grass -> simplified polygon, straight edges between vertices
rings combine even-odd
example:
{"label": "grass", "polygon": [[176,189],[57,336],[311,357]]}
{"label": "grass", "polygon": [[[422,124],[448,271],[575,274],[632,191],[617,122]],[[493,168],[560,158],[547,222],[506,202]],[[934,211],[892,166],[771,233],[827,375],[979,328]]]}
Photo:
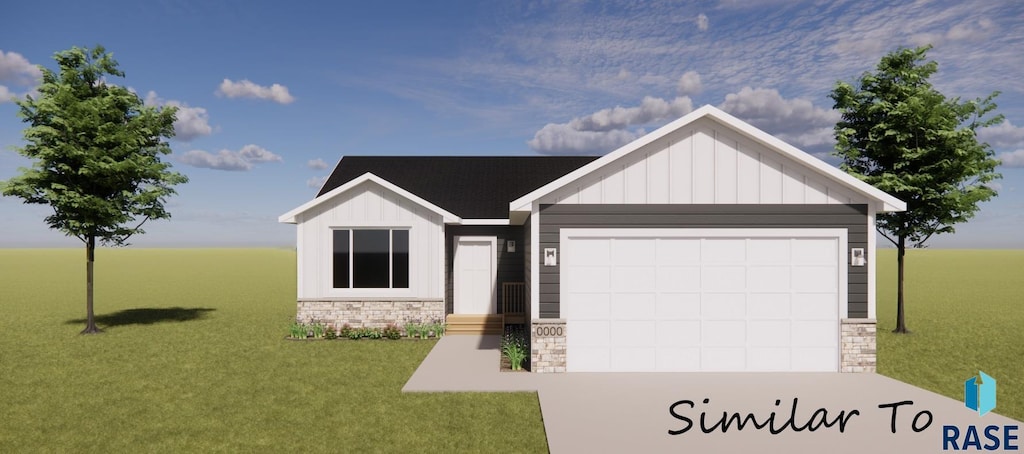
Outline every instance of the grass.
{"label": "grass", "polygon": [[896,250],[880,250],[877,264],[878,372],[958,400],[963,400],[963,381],[982,370],[998,381],[997,413],[1019,420],[1024,420],[1024,288],[1024,250],[909,250],[906,256],[905,314],[909,335],[894,334],[896,310]]}
{"label": "grass", "polygon": [[[0,249],[0,426],[0,452],[63,451],[67,452],[268,451],[301,450],[305,452],[379,451],[545,451],[546,445],[536,394],[401,394],[401,387],[435,343],[431,341],[296,342],[283,340],[294,313],[294,251],[270,249],[100,250],[97,255],[97,316],[106,333],[96,336],[78,336],[84,313],[84,252],[79,250]],[[893,335],[895,313],[895,253],[884,249],[878,256],[879,373],[961,400],[964,380],[981,369],[999,380],[998,413],[1024,421],[1024,251],[912,250],[907,257],[907,321],[913,335]]]}
{"label": "grass", "polygon": [[98,321],[105,334],[79,337],[84,315],[84,250],[13,249],[0,251],[0,401],[0,452],[170,452],[273,452],[291,450],[307,452],[352,452],[546,451],[546,442],[536,393],[401,394],[401,388],[433,346],[433,341],[298,342],[283,340],[294,313],[294,251],[263,249],[101,249],[97,254],[96,300]]}

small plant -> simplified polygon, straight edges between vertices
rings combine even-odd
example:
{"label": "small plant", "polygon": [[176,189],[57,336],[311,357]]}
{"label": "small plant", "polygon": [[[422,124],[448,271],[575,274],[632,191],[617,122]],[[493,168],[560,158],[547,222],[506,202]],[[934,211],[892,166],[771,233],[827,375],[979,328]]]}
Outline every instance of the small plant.
{"label": "small plant", "polygon": [[390,322],[384,329],[382,333],[385,338],[393,340],[401,339],[401,332],[396,324]]}
{"label": "small plant", "polygon": [[318,322],[311,322],[309,325],[309,331],[314,338],[322,338],[326,330],[326,325],[322,323]]}
{"label": "small plant", "polygon": [[511,369],[515,371],[522,370],[522,366],[529,352],[525,337],[523,330],[509,327],[507,328],[502,340],[501,349],[503,355],[510,360]]}
{"label": "small plant", "polygon": [[307,329],[306,325],[295,319],[289,326],[289,337],[294,338],[303,339],[307,337]]}
{"label": "small plant", "polygon": [[326,329],[324,333],[324,338],[328,340],[333,340],[338,338],[338,335],[333,325],[329,325]]}
{"label": "small plant", "polygon": [[406,330],[408,337],[413,338],[418,338],[422,335],[426,335],[421,324],[417,323],[407,323],[406,326]]}
{"label": "small plant", "polygon": [[337,334],[341,337],[350,337],[351,332],[354,330],[351,326],[350,324],[346,323],[345,324],[344,323]]}
{"label": "small plant", "polygon": [[366,336],[370,339],[380,339],[383,337],[382,330],[379,328],[375,327],[373,328],[368,328],[367,331]]}
{"label": "small plant", "polygon": [[435,332],[437,337],[443,337],[444,334],[446,330],[446,324],[439,320],[435,323]]}
{"label": "small plant", "polygon": [[[359,340],[362,336],[362,328],[353,328],[349,327],[346,337],[353,340]],[[344,326],[348,326],[347,324]]]}

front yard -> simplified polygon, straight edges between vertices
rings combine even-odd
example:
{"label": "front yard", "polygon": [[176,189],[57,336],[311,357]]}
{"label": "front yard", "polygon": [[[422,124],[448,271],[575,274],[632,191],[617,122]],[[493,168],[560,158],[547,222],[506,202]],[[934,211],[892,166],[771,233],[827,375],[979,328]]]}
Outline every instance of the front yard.
{"label": "front yard", "polygon": [[84,311],[84,253],[77,250],[0,250],[0,330],[3,334],[0,351],[0,452],[218,452],[359,452],[546,451],[546,440],[535,393],[459,394],[401,394],[401,388],[436,341],[401,341],[291,342],[284,339],[294,313],[294,252],[273,249],[101,250],[97,253],[97,314],[106,334],[81,338]]}

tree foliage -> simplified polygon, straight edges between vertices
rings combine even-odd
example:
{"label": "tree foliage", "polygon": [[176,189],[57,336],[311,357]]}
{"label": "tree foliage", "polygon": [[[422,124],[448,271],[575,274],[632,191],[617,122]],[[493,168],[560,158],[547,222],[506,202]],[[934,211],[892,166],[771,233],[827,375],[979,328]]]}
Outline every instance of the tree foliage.
{"label": "tree foliage", "polygon": [[897,331],[906,332],[903,316],[903,258],[906,246],[921,247],[934,235],[955,232],[954,224],[968,221],[979,210],[979,203],[998,195],[989,183],[1002,176],[995,171],[999,163],[989,145],[977,139],[977,130],[1003,122],[1002,115],[989,115],[995,108],[996,91],[984,98],[962,101],[958,98],[948,98],[934,88],[929,79],[939,69],[936,61],[925,61],[929,46],[912,49],[899,49],[883,57],[874,72],[864,73],[855,84],[839,81],[830,94],[842,117],[835,127],[836,155],[842,159],[841,168],[868,183],[906,202],[907,211],[879,214],[876,221],[879,231],[897,247],[899,263],[898,319]]}
{"label": "tree foliage", "polygon": [[170,218],[163,204],[175,192],[172,186],[187,182],[185,176],[170,170],[171,164],[160,159],[172,151],[164,139],[174,136],[175,107],[147,107],[136,94],[124,87],[107,82],[107,77],[125,77],[112,56],[101,45],[91,49],[75,47],[55,54],[60,72],[41,67],[43,78],[36,97],[30,95],[17,102],[20,117],[29,125],[24,131],[25,146],[15,149],[33,162],[32,168],[20,168],[20,174],[0,184],[0,194],[22,198],[25,203],[50,205],[54,213],[44,218],[49,227],[84,241],[87,251],[89,332],[96,332],[92,317],[92,265],[96,243],[123,247],[132,235],[144,233],[142,226],[147,220]]}

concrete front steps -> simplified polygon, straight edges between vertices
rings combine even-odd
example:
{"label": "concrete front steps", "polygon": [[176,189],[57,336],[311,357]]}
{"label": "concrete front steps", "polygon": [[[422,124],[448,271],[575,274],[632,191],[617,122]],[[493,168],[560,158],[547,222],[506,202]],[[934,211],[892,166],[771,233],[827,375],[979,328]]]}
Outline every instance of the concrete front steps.
{"label": "concrete front steps", "polygon": [[503,318],[501,314],[485,314],[477,315],[455,314],[449,314],[446,318],[446,335],[503,335]]}

